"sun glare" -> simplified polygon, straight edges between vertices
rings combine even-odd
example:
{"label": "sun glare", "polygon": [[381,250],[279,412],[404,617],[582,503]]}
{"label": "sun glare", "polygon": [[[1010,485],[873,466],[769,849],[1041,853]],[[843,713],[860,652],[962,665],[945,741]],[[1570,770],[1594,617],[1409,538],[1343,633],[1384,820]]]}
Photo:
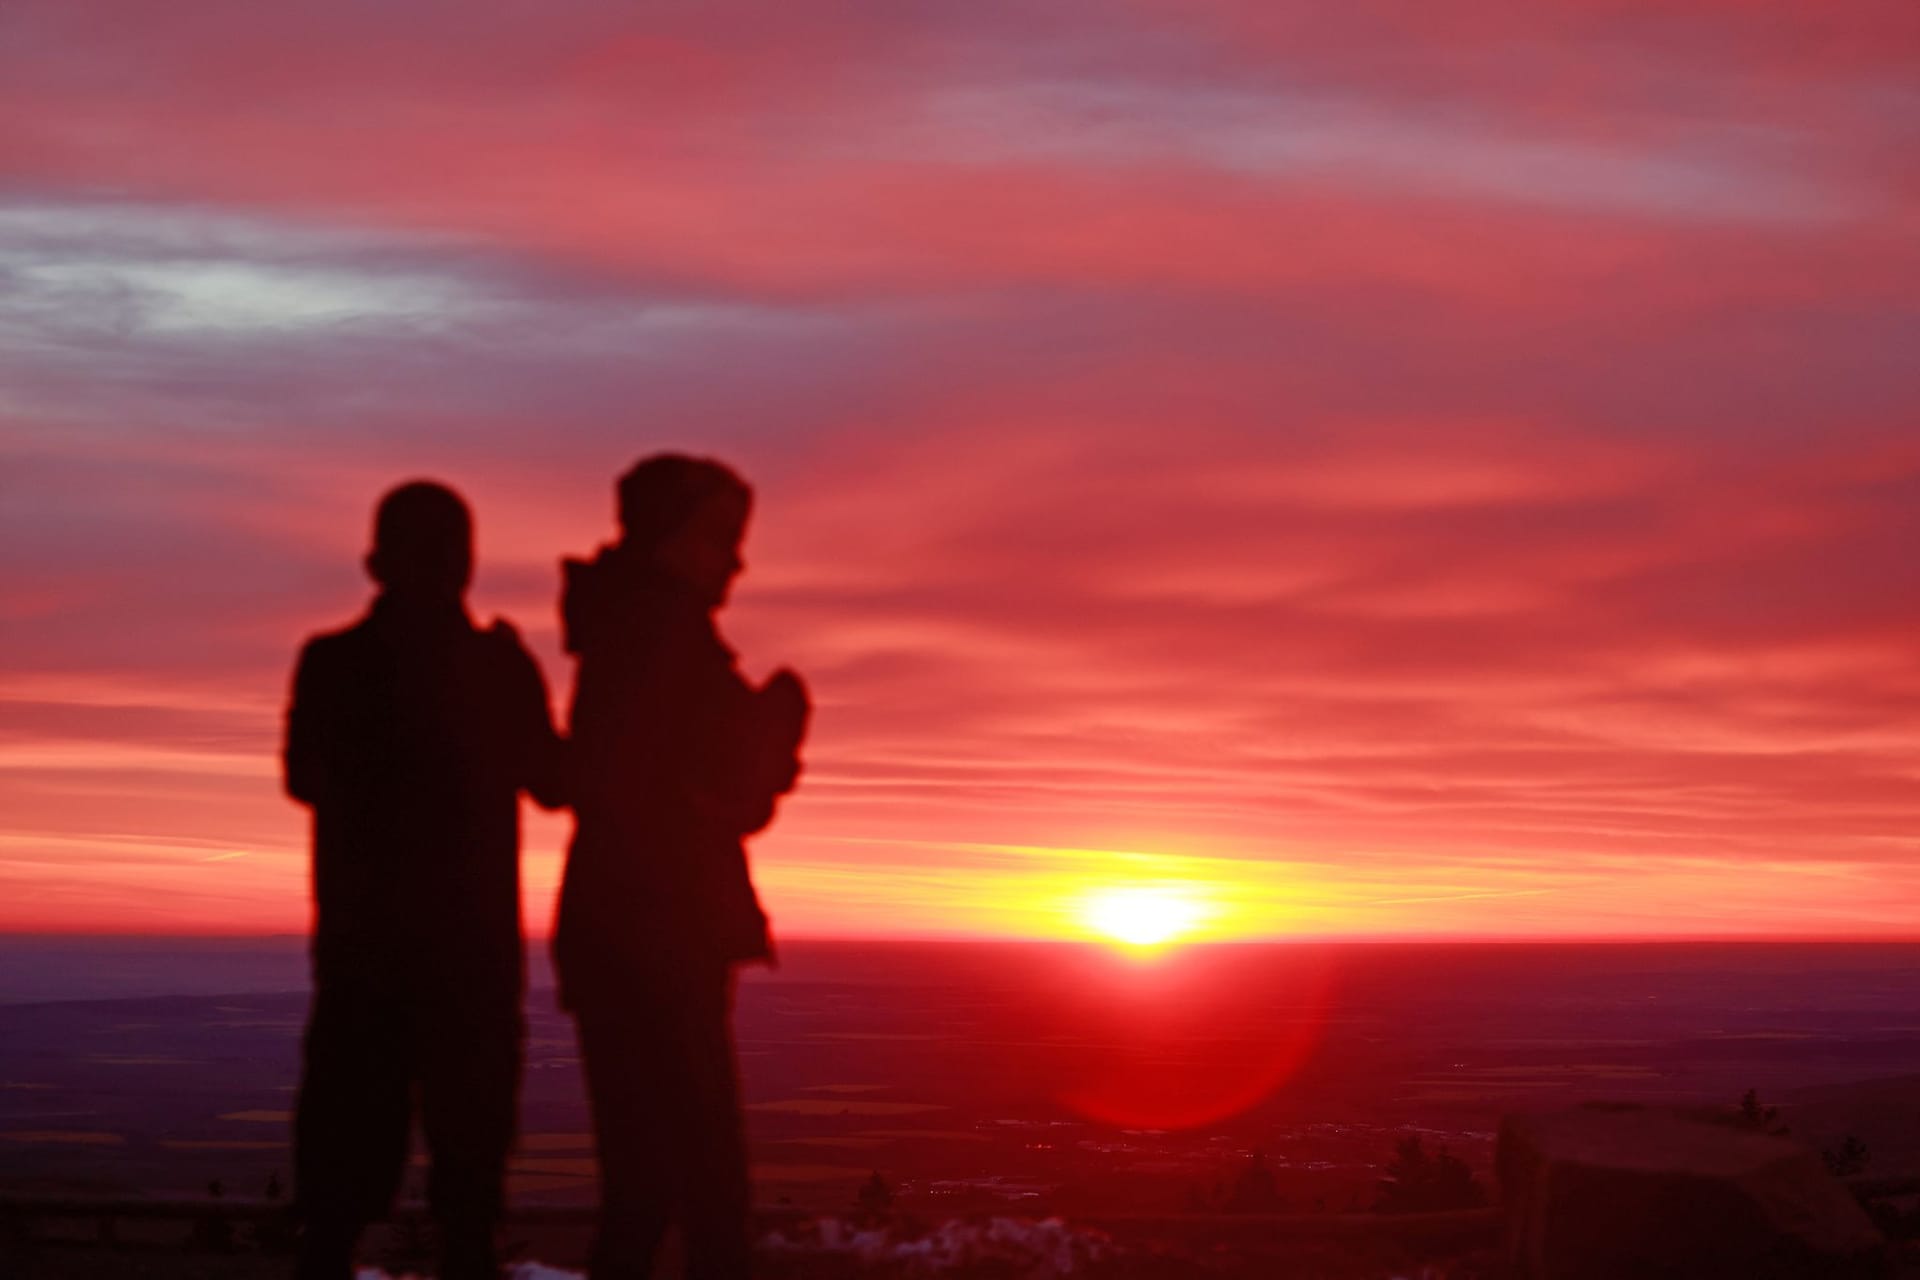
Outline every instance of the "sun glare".
{"label": "sun glare", "polygon": [[1192,931],[1204,914],[1202,906],[1180,888],[1156,885],[1108,888],[1092,894],[1083,902],[1082,918],[1092,931],[1109,939],[1140,948],[1157,947],[1176,940]]}

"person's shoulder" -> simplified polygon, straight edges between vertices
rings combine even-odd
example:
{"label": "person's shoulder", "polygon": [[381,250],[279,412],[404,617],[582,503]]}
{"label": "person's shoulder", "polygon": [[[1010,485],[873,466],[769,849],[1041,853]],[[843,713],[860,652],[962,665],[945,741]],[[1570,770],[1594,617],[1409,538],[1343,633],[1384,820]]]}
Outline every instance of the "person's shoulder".
{"label": "person's shoulder", "polygon": [[591,645],[605,613],[605,549],[591,560],[565,556],[561,561],[562,590],[560,598],[561,640],[563,648],[569,653],[578,654]]}
{"label": "person's shoulder", "polygon": [[477,634],[488,653],[487,663],[501,690],[518,690],[539,689],[544,697],[546,680],[539,662],[525,643],[517,627],[505,618],[495,617],[486,627],[478,629]]}
{"label": "person's shoulder", "polygon": [[316,633],[308,637],[301,647],[299,661],[302,666],[313,665],[322,666],[350,661],[365,650],[370,642],[369,619],[364,616],[341,627]]}
{"label": "person's shoulder", "polygon": [[500,652],[526,654],[527,650],[519,630],[510,620],[496,615],[485,628],[478,629],[480,635]]}
{"label": "person's shoulder", "polygon": [[309,636],[302,645],[297,658],[293,678],[295,699],[309,706],[334,700],[363,683],[374,659],[367,619],[363,617],[345,626]]}
{"label": "person's shoulder", "polygon": [[478,635],[496,661],[517,667],[536,667],[536,661],[517,627],[506,618],[496,616],[485,627],[477,629]]}

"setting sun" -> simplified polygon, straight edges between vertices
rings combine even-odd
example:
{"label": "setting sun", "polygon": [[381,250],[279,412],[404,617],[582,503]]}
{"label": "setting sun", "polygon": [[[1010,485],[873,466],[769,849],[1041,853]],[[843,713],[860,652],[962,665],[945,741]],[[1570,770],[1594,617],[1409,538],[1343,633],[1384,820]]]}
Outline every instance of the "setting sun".
{"label": "setting sun", "polygon": [[1173,941],[1191,932],[1205,914],[1202,906],[1188,893],[1178,888],[1156,885],[1143,885],[1102,890],[1089,896],[1082,905],[1082,918],[1091,930],[1107,938],[1137,947],[1154,947]]}

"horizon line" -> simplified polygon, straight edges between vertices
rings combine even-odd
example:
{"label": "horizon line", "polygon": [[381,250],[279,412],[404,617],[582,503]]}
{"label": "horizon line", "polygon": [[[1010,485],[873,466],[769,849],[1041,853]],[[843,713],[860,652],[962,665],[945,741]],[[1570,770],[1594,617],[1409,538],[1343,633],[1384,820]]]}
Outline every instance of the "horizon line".
{"label": "horizon line", "polygon": [[[1323,933],[1181,940],[1155,946],[1153,950],[1169,952],[1205,948],[1306,945],[1570,945],[1920,945],[1920,929],[1910,933],[1821,933],[1519,934],[1415,933]],[[795,934],[776,939],[776,947],[787,945],[1050,945],[1124,950],[1126,946],[1104,938],[1005,934],[926,933],[922,934]],[[311,942],[311,935],[303,931],[137,931],[106,929],[0,929],[0,940],[96,940]],[[551,932],[522,934],[524,944],[545,946],[552,942]]]}

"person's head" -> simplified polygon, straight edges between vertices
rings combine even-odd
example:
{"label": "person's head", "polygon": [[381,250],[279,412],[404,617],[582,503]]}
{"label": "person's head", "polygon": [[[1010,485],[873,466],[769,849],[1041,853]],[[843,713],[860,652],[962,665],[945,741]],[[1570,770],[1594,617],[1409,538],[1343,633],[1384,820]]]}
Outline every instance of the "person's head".
{"label": "person's head", "polygon": [[734,471],[717,461],[677,454],[660,454],[643,459],[622,476],[617,484],[618,514],[623,544],[690,588],[709,608],[724,604],[732,582],[743,567],[741,545],[751,507],[751,489]]}
{"label": "person's head", "polygon": [[375,511],[372,546],[365,559],[367,574],[389,594],[407,597],[461,598],[470,583],[473,557],[472,517],[464,500],[450,488],[432,481],[416,480],[396,486],[381,499]]}

